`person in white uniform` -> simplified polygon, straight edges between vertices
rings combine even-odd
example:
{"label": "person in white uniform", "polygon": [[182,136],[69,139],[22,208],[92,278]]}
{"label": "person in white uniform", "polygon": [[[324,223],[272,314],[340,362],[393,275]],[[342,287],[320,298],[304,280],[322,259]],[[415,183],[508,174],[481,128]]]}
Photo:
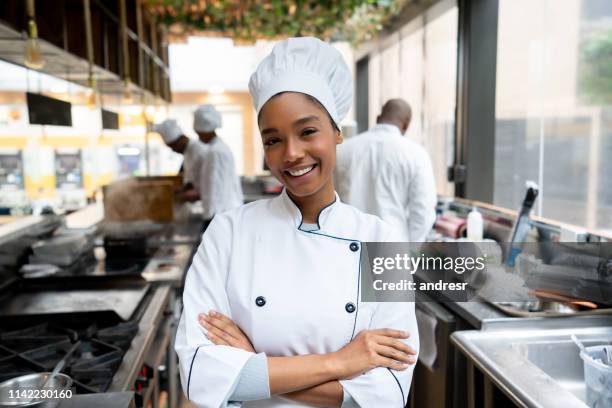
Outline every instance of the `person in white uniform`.
{"label": "person in white uniform", "polygon": [[199,176],[198,189],[203,210],[203,218],[210,220],[218,213],[243,205],[243,194],[239,178],[236,173],[233,155],[230,149],[217,134],[215,130],[222,126],[222,121],[220,113],[212,105],[206,104],[198,107],[194,114],[194,129],[200,140],[207,148],[207,154],[201,164]]}
{"label": "person in white uniform", "polygon": [[168,144],[171,148],[178,143],[181,147],[183,138],[187,139],[183,153],[185,158],[184,165],[184,181],[194,184],[194,191],[183,191],[183,197],[190,202],[200,199],[202,206],[202,215],[206,225],[218,213],[240,206],[243,202],[243,196],[239,178],[236,174],[233,156],[229,148],[216,133],[216,129],[222,126],[221,116],[212,105],[201,105],[194,113],[194,130],[198,135],[199,141],[187,138],[174,120],[166,121],[156,128],[160,132],[173,136],[179,134],[177,140]]}
{"label": "person in white uniform", "polygon": [[175,152],[183,155],[183,163],[182,167],[183,179],[183,187],[178,196],[185,201],[196,201],[200,198],[195,186],[198,180],[202,159],[206,152],[204,146],[196,140],[190,138],[186,136],[176,121],[177,120],[169,119],[160,124],[154,125],[153,131],[159,133],[165,144]]}
{"label": "person in white uniform", "polygon": [[333,173],[337,145],[343,140],[338,126],[351,105],[353,87],[348,69],[338,51],[317,38],[290,38],[277,44],[251,77],[249,87],[257,114],[267,164],[271,172],[284,186],[283,192],[275,198],[253,202],[215,216],[204,236],[187,274],[183,297],[183,309],[174,345],[179,358],[181,381],[185,395],[196,407],[316,407],[405,407],[419,344],[413,303],[365,303],[360,298],[360,257],[363,241],[397,241],[397,231],[375,216],[369,215],[341,202],[334,189]]}
{"label": "person in white uniform", "polygon": [[401,228],[404,242],[423,242],[434,224],[437,199],[435,181],[430,157],[426,150],[417,143],[404,136],[411,122],[411,110],[409,104],[401,99],[392,99],[384,104],[381,114],[377,118],[377,124],[370,130],[349,139],[338,148],[338,161],[335,174],[338,192],[343,200],[365,212],[376,215],[391,224]]}

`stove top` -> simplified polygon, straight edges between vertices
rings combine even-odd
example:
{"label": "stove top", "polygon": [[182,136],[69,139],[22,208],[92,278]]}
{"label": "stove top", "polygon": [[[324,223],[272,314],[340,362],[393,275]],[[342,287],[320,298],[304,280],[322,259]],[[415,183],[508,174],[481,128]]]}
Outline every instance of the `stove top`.
{"label": "stove top", "polygon": [[132,321],[119,323],[86,318],[67,321],[35,321],[31,318],[24,321],[2,321],[0,327],[0,382],[22,375],[30,373],[51,371],[60,360],[67,359],[62,372],[74,379],[74,393],[82,394],[105,392],[110,385],[114,375],[121,363],[125,353],[129,348],[138,331],[138,324]]}

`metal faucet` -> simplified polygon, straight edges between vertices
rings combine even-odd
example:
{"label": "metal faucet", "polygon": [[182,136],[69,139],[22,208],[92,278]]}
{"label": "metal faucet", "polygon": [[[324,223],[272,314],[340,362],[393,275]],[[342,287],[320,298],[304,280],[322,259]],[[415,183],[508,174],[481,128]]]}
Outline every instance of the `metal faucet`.
{"label": "metal faucet", "polygon": [[539,192],[539,187],[534,181],[527,181],[526,184],[527,190],[520,210],[516,221],[513,227],[512,236],[510,243],[510,247],[506,263],[509,267],[514,267],[515,261],[516,258],[521,251],[528,233],[532,225],[530,218],[530,213]]}

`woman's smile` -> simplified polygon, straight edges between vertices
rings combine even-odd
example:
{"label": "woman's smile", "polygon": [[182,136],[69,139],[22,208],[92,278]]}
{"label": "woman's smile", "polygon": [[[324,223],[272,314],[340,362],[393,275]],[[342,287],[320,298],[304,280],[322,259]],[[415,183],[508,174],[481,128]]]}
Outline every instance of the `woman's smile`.
{"label": "woman's smile", "polygon": [[320,167],[316,163],[311,165],[303,166],[295,166],[290,168],[283,171],[283,180],[288,189],[294,190],[304,185],[313,181],[320,176]]}
{"label": "woman's smile", "polygon": [[286,173],[293,177],[300,177],[304,176],[312,171],[316,166],[316,163],[311,165],[299,168],[295,167],[285,170],[285,174]]}

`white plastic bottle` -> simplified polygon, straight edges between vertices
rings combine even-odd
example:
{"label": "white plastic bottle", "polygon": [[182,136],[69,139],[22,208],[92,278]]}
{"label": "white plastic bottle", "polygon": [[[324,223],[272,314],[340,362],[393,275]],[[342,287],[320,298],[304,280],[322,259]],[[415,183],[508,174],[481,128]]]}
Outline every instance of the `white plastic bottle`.
{"label": "white plastic bottle", "polygon": [[481,242],[483,239],[483,220],[482,215],[475,207],[468,213],[467,224],[467,240],[475,242]]}

